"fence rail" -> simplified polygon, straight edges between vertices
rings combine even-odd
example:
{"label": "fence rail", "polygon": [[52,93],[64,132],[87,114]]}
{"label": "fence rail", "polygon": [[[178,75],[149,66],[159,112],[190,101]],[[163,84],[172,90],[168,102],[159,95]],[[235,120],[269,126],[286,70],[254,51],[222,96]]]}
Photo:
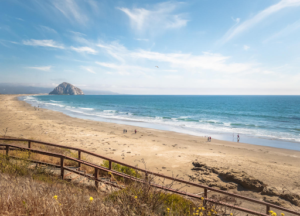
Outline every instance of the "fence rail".
{"label": "fence rail", "polygon": [[[0,145],[6,148],[0,148],[0,150],[5,150],[8,157],[10,150],[18,149],[25,150],[39,154],[51,156],[55,157],[60,158],[60,165],[51,164],[43,162],[31,160],[32,162],[56,167],[61,169],[61,178],[64,178],[64,170],[75,173],[79,175],[85,176],[95,181],[95,186],[98,187],[98,183],[101,182],[119,188],[123,188],[122,186],[100,180],[98,174],[99,170],[106,172],[110,172],[111,174],[135,181],[143,183],[146,182],[136,177],[115,171],[112,167],[112,163],[119,164],[139,171],[145,173],[145,176],[150,175],[160,177],[188,185],[193,186],[204,189],[203,197],[205,202],[209,202],[214,203],[232,208],[240,211],[245,212],[252,214],[257,215],[267,216],[271,208],[280,210],[296,215],[300,216],[300,212],[298,212],[265,202],[247,197],[216,189],[203,185],[168,176],[158,173],[153,172],[143,169],[118,161],[114,160],[110,158],[87,151],[83,149],[65,146],[44,142],[28,139],[4,138],[0,138],[0,141],[7,141],[28,142],[28,148],[22,147],[16,145],[0,143]],[[208,198],[207,191],[211,191],[233,197],[249,201],[255,203],[263,205],[266,207],[266,214],[262,213],[240,207],[223,202],[213,200]],[[61,154],[32,149],[32,143],[61,148],[77,151],[78,153],[78,158],[71,157]],[[79,168],[84,165],[91,167],[95,169],[94,176],[90,176],[88,175],[64,166],[64,161],[65,159],[77,162]],[[82,153],[84,153],[109,161],[109,168],[107,168],[82,160],[81,157]],[[194,198],[201,199],[201,196],[177,190],[172,189],[156,184],[151,184],[151,186],[164,190],[190,197]],[[13,157],[17,160],[19,158]]]}

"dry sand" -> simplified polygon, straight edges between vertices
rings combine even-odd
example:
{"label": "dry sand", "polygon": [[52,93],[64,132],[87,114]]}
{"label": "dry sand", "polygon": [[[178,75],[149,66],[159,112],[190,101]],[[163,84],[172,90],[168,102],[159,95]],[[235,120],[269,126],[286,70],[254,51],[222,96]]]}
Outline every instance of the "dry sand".
{"label": "dry sand", "polygon": [[[192,162],[197,159],[200,162],[206,163],[207,165],[222,168],[228,168],[243,171],[270,186],[300,194],[300,152],[296,151],[239,143],[217,140],[212,138],[212,142],[207,142],[206,138],[173,132],[145,128],[141,128],[125,125],[86,120],[70,117],[62,113],[44,109],[35,110],[32,106],[22,101],[18,101],[17,95],[0,95],[0,132],[3,136],[3,130],[8,127],[8,131],[6,135],[15,137],[36,139],[68,146],[78,147],[134,165],[139,164],[139,167],[144,167],[140,160],[144,160],[148,169],[152,171],[163,173],[170,176],[178,176],[188,180],[188,175],[193,175],[194,171],[190,170],[193,168]],[[240,193],[254,197],[263,198],[260,194],[247,191],[238,191]],[[127,129],[129,133],[123,134],[123,129]],[[137,135],[133,132],[137,128]]]}

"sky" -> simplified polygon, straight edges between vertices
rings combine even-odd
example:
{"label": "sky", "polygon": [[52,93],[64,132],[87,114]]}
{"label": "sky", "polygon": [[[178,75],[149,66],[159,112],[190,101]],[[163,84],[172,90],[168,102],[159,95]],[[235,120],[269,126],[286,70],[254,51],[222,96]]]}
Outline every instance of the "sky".
{"label": "sky", "polygon": [[112,91],[123,94],[221,95],[300,95],[300,0],[198,0],[182,1],[130,0],[122,1],[100,0],[0,0],[0,83],[9,83],[34,86],[54,87],[65,81],[83,89]]}

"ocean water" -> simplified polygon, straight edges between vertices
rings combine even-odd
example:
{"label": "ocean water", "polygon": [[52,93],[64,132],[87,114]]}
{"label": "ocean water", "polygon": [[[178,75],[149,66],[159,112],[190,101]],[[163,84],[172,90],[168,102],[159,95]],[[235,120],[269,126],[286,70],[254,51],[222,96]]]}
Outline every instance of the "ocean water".
{"label": "ocean water", "polygon": [[300,96],[149,96],[121,95],[94,95],[72,96],[46,95],[44,96],[28,96],[19,98],[34,106],[38,106],[44,108],[59,111],[74,117],[146,127],[179,132],[202,136],[210,136],[214,138],[232,141],[236,141],[237,133],[241,137],[240,142],[298,150],[300,150]]}

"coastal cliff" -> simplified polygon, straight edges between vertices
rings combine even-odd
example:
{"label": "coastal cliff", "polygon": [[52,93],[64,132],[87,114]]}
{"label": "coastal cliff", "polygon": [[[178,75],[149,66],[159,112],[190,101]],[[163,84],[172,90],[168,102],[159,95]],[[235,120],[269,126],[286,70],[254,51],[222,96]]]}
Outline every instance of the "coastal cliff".
{"label": "coastal cliff", "polygon": [[55,95],[84,95],[83,91],[80,89],[76,87],[69,83],[64,82],[59,85],[52,91],[48,94]]}

